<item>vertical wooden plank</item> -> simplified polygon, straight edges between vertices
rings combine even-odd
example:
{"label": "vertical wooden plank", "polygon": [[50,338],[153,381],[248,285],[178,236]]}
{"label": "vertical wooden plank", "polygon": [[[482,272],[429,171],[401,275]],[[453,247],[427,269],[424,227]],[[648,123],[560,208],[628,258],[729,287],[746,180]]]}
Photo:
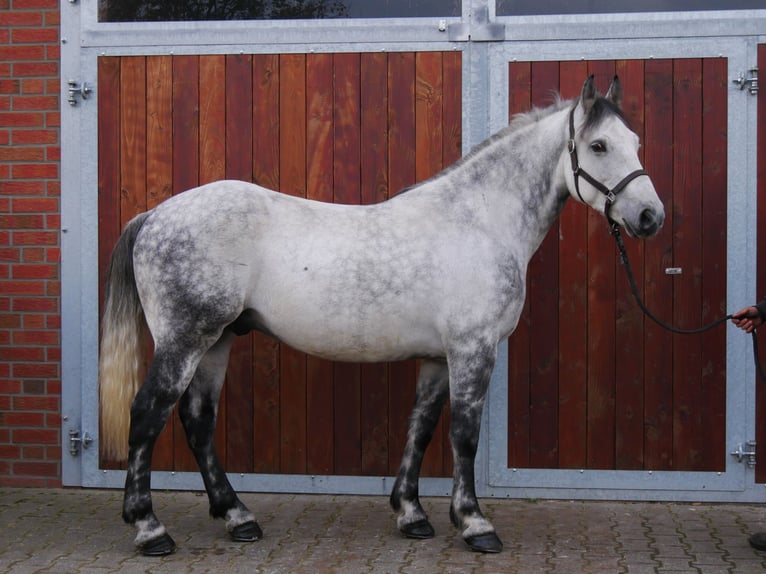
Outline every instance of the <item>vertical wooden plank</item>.
{"label": "vertical wooden plank", "polygon": [[[200,140],[199,145],[199,183],[202,184],[226,178],[225,164],[226,154],[225,140],[226,136],[226,72],[225,57],[221,55],[200,56],[199,65],[200,84],[199,121]],[[224,385],[220,396],[216,430],[216,450],[224,468],[228,468],[227,413],[228,397],[227,385]]]}
{"label": "vertical wooden plank", "polygon": [[[280,345],[275,339],[255,332],[252,337],[254,364],[253,370],[254,454],[254,472],[264,473],[280,471],[281,444],[280,427]],[[279,109],[279,55],[254,55],[253,60],[253,177],[255,182],[271,189],[279,189],[280,162]]]}
{"label": "vertical wooden plank", "polygon": [[[558,339],[559,335],[558,312],[559,297],[558,292],[558,237],[555,231],[548,234],[530,262],[527,275],[528,297],[530,303],[529,350],[532,381],[530,391],[530,466],[538,468],[555,468],[558,464]],[[552,94],[559,89],[559,62],[537,62],[532,64],[531,102],[533,106],[546,107],[552,103]]]}
{"label": "vertical wooden plank", "polygon": [[[388,143],[389,165],[388,179],[392,196],[415,182],[415,58],[413,53],[391,53],[388,60],[388,92],[389,136]],[[405,444],[408,418],[415,399],[415,382],[416,368],[413,361],[391,363],[389,370],[389,473],[396,473]]]}
{"label": "vertical wooden plank", "polygon": [[[443,95],[442,54],[438,52],[420,52],[415,55],[415,112],[416,134],[416,180],[422,181],[433,176],[441,169],[443,152],[443,132],[442,117]],[[430,445],[426,449],[421,469],[422,476],[437,476],[442,474],[443,454],[443,430],[440,424],[436,426]]]}
{"label": "vertical wooden plank", "polygon": [[[701,251],[704,255],[702,262],[702,310],[701,323],[706,324],[726,314],[726,310],[727,168],[727,139],[728,89],[726,60],[722,58],[703,59],[703,83],[702,120],[704,145],[702,152],[702,228],[704,232]],[[724,471],[727,458],[726,431],[726,330],[719,328],[702,334],[701,404],[702,442],[704,446],[702,468],[708,471]]]}
{"label": "vertical wooden plank", "polygon": [[[587,308],[587,207],[576,201],[569,201],[559,219],[559,283],[558,322],[564,327],[559,329],[559,381],[558,416],[559,468],[586,468],[587,392],[586,376],[587,338],[586,316]],[[562,62],[560,69],[560,95],[567,99],[578,97],[587,75],[587,62]]]}
{"label": "vertical wooden plank", "polygon": [[[383,53],[366,53],[361,55],[361,174],[361,203],[366,204],[377,203],[388,198],[388,124],[387,55]],[[361,369],[362,392],[361,397],[361,470],[364,475],[388,475],[388,460],[389,456],[388,439],[389,428],[388,423],[389,412],[388,395],[388,364],[362,364]]]}
{"label": "vertical wooden plank", "polygon": [[[615,423],[615,362],[615,307],[614,303],[615,281],[615,250],[608,234],[608,227],[603,215],[588,209],[588,271],[589,281],[587,322],[588,328],[588,446],[587,459],[589,469],[614,469]],[[589,69],[595,76],[597,86],[604,90],[614,76],[614,62],[590,62]]]}
{"label": "vertical wooden plank", "polygon": [[[252,472],[254,465],[254,425],[252,372],[253,358],[252,340],[250,336],[236,338],[232,347],[227,368],[226,429],[228,470],[232,472]],[[252,128],[253,124],[252,109],[252,55],[237,54],[225,56],[225,175],[227,179],[252,181]],[[201,84],[200,94],[208,88],[205,84]]]}
{"label": "vertical wooden plank", "polygon": [[[757,222],[766,221],[766,96],[762,89],[758,97],[757,110],[757,165]],[[766,483],[766,385],[759,381],[756,374],[755,386],[756,390],[756,460],[755,479],[757,483]],[[757,267],[757,292],[759,299],[766,293],[766,258],[758,256]],[[766,253],[766,226],[757,224],[757,253]],[[758,70],[766,70],[766,44],[758,44]],[[766,337],[764,333],[765,329],[760,329],[758,333],[760,349],[766,348]]]}
{"label": "vertical wooden plank", "polygon": [[[644,456],[643,434],[644,392],[644,379],[643,372],[644,360],[643,335],[644,319],[642,311],[634,301],[624,268],[618,264],[616,281],[615,360],[617,366],[615,376],[615,462],[617,470],[635,470],[643,468]],[[616,73],[624,86],[623,110],[632,128],[643,143],[644,129],[644,60],[623,60],[616,63]],[[644,241],[627,239],[626,246],[639,289],[643,286]]]}
{"label": "vertical wooden plank", "polygon": [[[282,193],[306,197],[306,56],[301,54],[282,54],[280,58],[280,128],[279,132],[280,148],[280,180],[279,189]],[[281,462],[281,471],[287,473],[306,473],[306,356],[286,345],[280,345],[281,387],[280,400]]]}
{"label": "vertical wooden plank", "polygon": [[[99,88],[98,109],[98,217],[99,310],[103,310],[104,288],[109,259],[120,232],[120,107],[120,76],[121,58],[101,56],[97,60],[98,84]],[[120,465],[106,460],[100,460],[100,468],[111,469],[119,468]]]}
{"label": "vertical wooden plank", "polygon": [[[333,54],[313,54],[307,56],[306,68],[307,118],[307,196],[311,199],[332,202],[333,196]],[[329,439],[333,434],[334,409],[333,400],[333,363],[308,355],[307,360],[306,402],[307,406],[307,472],[314,474],[332,474],[334,470],[334,441]]]}
{"label": "vertical wooden plank", "polygon": [[[673,204],[673,115],[674,101],[672,77],[673,60],[650,60],[645,62],[645,166],[665,207],[666,217],[663,229],[645,247],[644,297],[646,306],[663,322],[672,322],[673,292],[672,278],[664,274],[663,270],[673,265],[673,229],[674,225]],[[644,332],[644,449],[644,468],[652,470],[667,470],[673,467],[672,449],[673,423],[672,335],[651,321],[646,321]]]}
{"label": "vertical wooden plank", "polygon": [[120,165],[121,177],[121,206],[120,210],[121,222],[123,226],[136,215],[146,210],[147,201],[146,184],[146,125],[147,121],[146,110],[146,61],[144,57],[135,56],[122,58],[121,75],[121,105],[120,109],[121,137]]}
{"label": "vertical wooden plank", "polygon": [[[509,365],[508,370],[508,401],[508,467],[529,467],[530,420],[529,409],[531,374],[529,351],[530,306],[528,297],[516,329],[508,342]],[[509,63],[509,120],[515,114],[529,110],[531,106],[531,92],[532,68],[529,62]]]}
{"label": "vertical wooden plank", "polygon": [[[335,203],[356,204],[361,203],[360,182],[360,54],[335,54],[333,58],[335,74],[334,123],[333,145],[335,158],[333,166],[334,182],[334,199]],[[361,406],[360,369],[359,364],[335,363],[334,368],[334,408],[337,415],[334,422],[335,444],[335,472],[341,474],[359,474],[361,470],[361,431],[360,410]]]}
{"label": "vertical wooden plank", "polygon": [[198,56],[173,56],[173,194],[198,186],[199,146],[199,71]]}
{"label": "vertical wooden plank", "polygon": [[[675,222],[674,235],[674,257],[676,265],[683,268],[683,274],[674,277],[674,324],[680,328],[693,328],[701,325],[702,237],[701,163],[702,159],[701,148],[702,135],[701,120],[701,61],[697,59],[679,59],[674,62],[674,200],[673,213]],[[674,470],[700,470],[703,450],[701,427],[700,365],[702,360],[700,336],[675,335],[673,349],[674,358],[673,373],[674,399]]]}
{"label": "vertical wooden plank", "polygon": [[147,208],[151,209],[172,195],[173,168],[172,153],[172,56],[148,56],[147,61],[147,163],[146,168],[147,190]]}

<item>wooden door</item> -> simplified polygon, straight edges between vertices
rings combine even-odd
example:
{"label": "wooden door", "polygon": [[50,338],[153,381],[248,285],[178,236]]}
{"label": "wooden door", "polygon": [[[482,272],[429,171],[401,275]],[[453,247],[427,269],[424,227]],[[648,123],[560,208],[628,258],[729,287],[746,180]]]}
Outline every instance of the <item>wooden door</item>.
{"label": "wooden door", "polygon": [[[633,299],[604,218],[572,200],[534,258],[528,271],[528,300],[518,328],[509,343],[508,468],[531,468],[724,471],[726,456],[725,328],[719,328],[699,336],[672,335],[645,318]],[[577,97],[586,75],[593,74],[602,91],[617,73],[625,86],[624,112],[642,141],[641,157],[667,210],[664,228],[657,237],[644,241],[626,239],[632,266],[645,304],[661,319],[680,328],[694,328],[726,314],[727,87],[726,59],[683,59],[509,63],[510,114],[550,102],[554,89],[567,98]],[[681,268],[681,275],[666,274],[666,268]]]}
{"label": "wooden door", "polygon": [[[252,181],[281,192],[330,202],[371,203],[385,200],[407,186],[429,177],[461,156],[461,54],[456,52],[422,53],[375,53],[100,57],[98,62],[99,258],[101,285],[110,251],[123,225],[132,217],[176,193],[213,180],[231,178]],[[416,362],[368,365],[332,363],[307,356],[260,334],[240,338],[233,348],[220,408],[217,435],[218,452],[228,472],[298,474],[395,475],[405,440],[407,420],[415,395]],[[196,469],[176,415],[157,442],[153,468],[180,471]],[[450,475],[452,463],[445,416],[426,455],[423,475]]]}

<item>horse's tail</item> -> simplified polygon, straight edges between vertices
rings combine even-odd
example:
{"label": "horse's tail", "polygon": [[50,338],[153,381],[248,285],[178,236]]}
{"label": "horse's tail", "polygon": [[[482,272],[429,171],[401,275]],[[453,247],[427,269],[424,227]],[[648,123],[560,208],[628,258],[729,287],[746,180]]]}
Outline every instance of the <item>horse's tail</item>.
{"label": "horse's tail", "polygon": [[130,420],[130,406],[141,383],[144,337],[146,326],[143,309],[137,292],[133,264],[133,249],[137,235],[149,213],[137,215],[128,223],[114,247],[108,266],[102,322],[99,364],[99,389],[101,416],[100,451],[105,460],[122,461],[127,460]]}

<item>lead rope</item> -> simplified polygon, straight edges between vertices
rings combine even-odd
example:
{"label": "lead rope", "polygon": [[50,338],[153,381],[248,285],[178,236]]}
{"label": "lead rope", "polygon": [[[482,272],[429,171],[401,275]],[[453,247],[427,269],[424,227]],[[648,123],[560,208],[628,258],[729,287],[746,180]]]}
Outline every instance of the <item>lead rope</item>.
{"label": "lead rope", "polygon": [[[639,306],[644,313],[659,326],[673,333],[686,335],[698,334],[709,330],[731,319],[733,315],[729,314],[699,328],[687,330],[676,328],[658,319],[646,306],[639,295],[637,286],[633,275],[628,256],[618,225],[615,223],[610,223],[610,233],[615,238],[620,254],[621,262],[625,268],[628,279],[633,296]],[[762,382],[766,382],[766,375],[763,370],[759,360],[759,353],[757,337],[755,330],[751,332],[752,338],[753,356],[757,374]]]}

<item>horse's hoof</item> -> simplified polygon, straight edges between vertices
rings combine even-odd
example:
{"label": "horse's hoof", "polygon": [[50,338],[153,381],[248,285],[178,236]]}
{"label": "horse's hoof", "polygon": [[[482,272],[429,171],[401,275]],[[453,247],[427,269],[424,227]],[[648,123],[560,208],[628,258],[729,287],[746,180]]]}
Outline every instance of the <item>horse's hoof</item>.
{"label": "horse's hoof", "polygon": [[422,519],[411,523],[403,525],[400,530],[407,538],[420,539],[427,539],[435,537],[435,530],[427,519]]}
{"label": "horse's hoof", "polygon": [[473,551],[485,553],[498,553],[502,551],[503,545],[501,541],[494,531],[465,538],[465,541]]}
{"label": "horse's hoof", "polygon": [[166,533],[154,539],[147,541],[139,547],[140,551],[144,556],[153,557],[157,557],[169,555],[176,551],[176,544],[169,534]]}
{"label": "horse's hoof", "polygon": [[233,541],[238,542],[253,542],[261,539],[263,535],[262,531],[256,521],[250,521],[245,523],[241,524],[230,531],[230,536]]}

